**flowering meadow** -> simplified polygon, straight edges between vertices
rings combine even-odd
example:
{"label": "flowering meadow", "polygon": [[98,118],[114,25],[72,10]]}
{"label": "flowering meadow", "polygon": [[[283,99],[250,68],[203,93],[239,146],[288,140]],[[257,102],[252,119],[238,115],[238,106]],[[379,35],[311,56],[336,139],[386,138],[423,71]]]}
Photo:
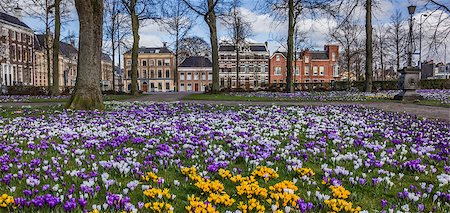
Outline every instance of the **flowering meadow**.
{"label": "flowering meadow", "polygon": [[358,106],[230,106],[175,103],[115,103],[108,104],[108,111],[91,111],[52,110],[36,114],[36,110],[24,109],[19,116],[6,116],[9,112],[2,112],[0,120],[0,212],[182,212],[450,212],[450,123],[437,120],[419,119],[411,115],[387,112]]}
{"label": "flowering meadow", "polygon": [[39,96],[19,95],[1,95],[0,98],[0,103],[10,103],[25,102],[23,103],[33,102],[40,101],[38,102],[57,101],[65,101],[65,100],[70,98],[70,96],[63,95],[59,96]]}
{"label": "flowering meadow", "polygon": [[[241,93],[230,93],[229,95],[233,96],[250,97],[271,98],[277,100],[288,100],[311,101],[366,101],[376,99],[393,99],[395,95],[401,91],[399,90],[385,90],[371,93],[351,91],[338,91],[316,92],[304,92],[306,91],[292,93],[270,92]],[[450,90],[434,90],[431,89],[427,90],[417,90],[418,93],[423,96],[425,100],[437,101],[443,104],[450,104]]]}

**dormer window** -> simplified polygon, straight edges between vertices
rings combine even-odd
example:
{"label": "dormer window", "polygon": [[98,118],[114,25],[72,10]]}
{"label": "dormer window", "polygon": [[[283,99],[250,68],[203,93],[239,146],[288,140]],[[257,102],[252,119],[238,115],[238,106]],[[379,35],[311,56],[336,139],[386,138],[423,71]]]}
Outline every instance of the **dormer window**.
{"label": "dormer window", "polygon": [[276,61],[280,61],[280,55],[276,55]]}
{"label": "dormer window", "polygon": [[336,61],[336,53],[334,51],[332,54],[332,61]]}
{"label": "dormer window", "polygon": [[305,63],[309,63],[309,56],[305,56]]}

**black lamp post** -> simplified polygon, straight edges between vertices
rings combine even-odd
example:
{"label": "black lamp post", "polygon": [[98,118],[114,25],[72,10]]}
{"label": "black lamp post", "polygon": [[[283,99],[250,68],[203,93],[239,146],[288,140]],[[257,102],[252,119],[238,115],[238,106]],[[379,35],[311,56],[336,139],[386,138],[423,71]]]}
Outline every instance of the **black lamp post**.
{"label": "black lamp post", "polygon": [[414,12],[415,14],[416,6],[412,5],[410,6],[408,6],[408,11],[410,15],[409,26],[409,36],[408,61],[407,66],[410,67],[412,66],[412,61],[413,43],[413,17],[412,19]]}
{"label": "black lamp post", "polygon": [[410,15],[409,25],[408,50],[408,57],[407,66],[400,70],[401,75],[399,79],[399,86],[402,90],[399,94],[395,95],[394,99],[399,100],[408,101],[412,101],[421,100],[424,98],[416,92],[420,81],[420,68],[412,66],[413,42],[413,19],[412,17],[415,11],[416,7],[412,5],[408,7],[408,12]]}

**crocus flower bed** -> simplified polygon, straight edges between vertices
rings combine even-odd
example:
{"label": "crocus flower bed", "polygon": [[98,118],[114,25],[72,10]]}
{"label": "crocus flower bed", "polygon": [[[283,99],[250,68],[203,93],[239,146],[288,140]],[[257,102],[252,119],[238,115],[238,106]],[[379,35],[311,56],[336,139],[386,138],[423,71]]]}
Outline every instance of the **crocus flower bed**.
{"label": "crocus flower bed", "polygon": [[450,168],[449,161],[450,123],[441,121],[420,119],[406,114],[391,113],[357,106],[315,106],[309,107],[287,106],[221,106],[175,103],[146,104],[142,103],[113,103],[106,112],[90,111],[56,111],[47,114],[33,115],[31,110],[25,111],[18,117],[0,119],[0,211],[25,212],[46,212],[55,211],[80,212],[318,212],[450,212]]}
{"label": "crocus flower bed", "polygon": [[[250,97],[272,98],[276,100],[288,100],[311,101],[364,101],[376,99],[393,99],[395,95],[401,91],[399,90],[388,90],[384,91],[380,91],[371,93],[350,91],[339,91],[317,92],[299,92],[291,93],[269,92],[240,93],[230,93],[229,95],[235,96]],[[443,104],[450,104],[450,90],[417,90],[417,92],[423,96],[427,100],[438,101]]]}
{"label": "crocus flower bed", "polygon": [[22,102],[26,103],[31,102],[37,102],[56,101],[63,101],[71,97],[66,95],[56,96],[39,96],[19,95],[3,95],[1,96],[0,97],[0,103],[11,103]]}

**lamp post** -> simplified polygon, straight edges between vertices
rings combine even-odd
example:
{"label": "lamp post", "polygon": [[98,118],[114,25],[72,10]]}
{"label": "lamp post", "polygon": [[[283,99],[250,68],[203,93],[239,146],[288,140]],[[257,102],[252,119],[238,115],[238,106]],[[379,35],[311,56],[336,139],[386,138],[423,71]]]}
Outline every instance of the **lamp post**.
{"label": "lamp post", "polygon": [[416,6],[412,5],[410,6],[408,6],[408,11],[410,15],[409,26],[409,36],[408,55],[408,59],[407,63],[408,67],[411,67],[412,65],[412,61],[413,43],[413,15],[415,12]]}
{"label": "lamp post", "polygon": [[425,14],[421,14],[420,19],[420,28],[419,43],[419,64],[418,64],[421,69],[422,65],[422,61],[421,57],[422,53],[422,26],[423,22],[422,21],[422,17],[426,17],[429,15]]}
{"label": "lamp post", "polygon": [[408,101],[412,101],[421,100],[424,98],[416,92],[420,81],[420,70],[417,66],[413,67],[412,64],[413,42],[413,19],[412,17],[415,11],[416,7],[412,5],[408,7],[408,11],[410,15],[409,26],[409,34],[408,41],[409,39],[408,52],[408,57],[407,66],[400,70],[401,75],[399,79],[399,86],[402,91],[398,94],[394,96],[394,99],[399,100]]}

